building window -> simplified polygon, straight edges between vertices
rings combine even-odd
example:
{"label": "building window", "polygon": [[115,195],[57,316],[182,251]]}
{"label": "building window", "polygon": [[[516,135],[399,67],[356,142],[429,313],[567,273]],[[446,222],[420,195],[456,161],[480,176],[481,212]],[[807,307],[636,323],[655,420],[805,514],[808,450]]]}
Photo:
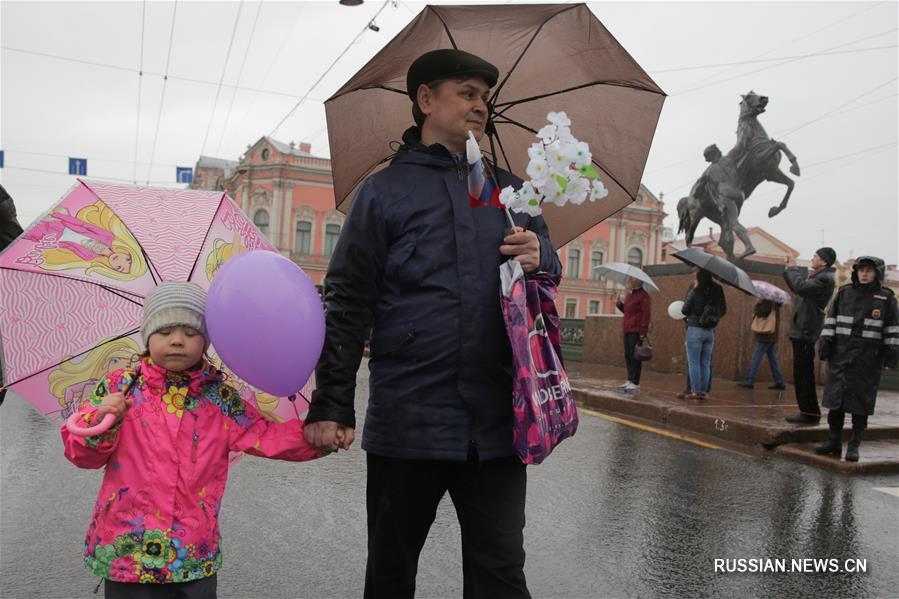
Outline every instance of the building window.
{"label": "building window", "polygon": [[575,298],[567,298],[565,302],[565,318],[572,319],[577,318],[577,314],[578,300]]}
{"label": "building window", "polygon": [[312,223],[307,221],[298,221],[296,225],[294,252],[303,255],[309,255],[311,251],[311,239]]}
{"label": "building window", "polygon": [[572,249],[568,249],[567,266],[567,276],[570,278],[575,279],[579,278],[580,270],[580,250]]}
{"label": "building window", "polygon": [[643,263],[643,254],[640,249],[635,247],[630,249],[628,253],[628,264],[637,267],[642,267]]}
{"label": "building window", "polygon": [[253,219],[254,224],[264,236],[268,237],[269,232],[270,218],[269,214],[265,209],[260,209],[255,212]]}
{"label": "building window", "polygon": [[261,159],[264,161],[268,160],[270,156],[270,151],[268,148],[264,148],[261,152]]}
{"label": "building window", "polygon": [[588,309],[588,315],[600,315],[602,307],[601,300],[589,300]]}
{"label": "building window", "polygon": [[603,264],[604,256],[603,252],[599,251],[593,251],[591,254],[591,279],[597,281],[601,279],[601,275],[600,271],[595,268]]}
{"label": "building window", "polygon": [[325,227],[325,231],[323,255],[328,256],[332,254],[338,239],[340,231],[340,225],[334,224],[327,224]]}

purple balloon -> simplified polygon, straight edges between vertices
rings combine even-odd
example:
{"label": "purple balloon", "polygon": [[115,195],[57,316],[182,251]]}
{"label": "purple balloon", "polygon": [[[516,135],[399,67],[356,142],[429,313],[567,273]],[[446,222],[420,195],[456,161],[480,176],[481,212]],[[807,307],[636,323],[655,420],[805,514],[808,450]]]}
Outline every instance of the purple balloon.
{"label": "purple balloon", "polygon": [[208,292],[205,320],[211,343],[222,360],[231,370],[248,383],[274,396],[286,396],[297,393],[307,381],[317,362],[322,350],[325,330],[323,309],[320,297],[308,276],[295,263],[273,251],[256,250],[237,255],[226,262],[214,277]]}

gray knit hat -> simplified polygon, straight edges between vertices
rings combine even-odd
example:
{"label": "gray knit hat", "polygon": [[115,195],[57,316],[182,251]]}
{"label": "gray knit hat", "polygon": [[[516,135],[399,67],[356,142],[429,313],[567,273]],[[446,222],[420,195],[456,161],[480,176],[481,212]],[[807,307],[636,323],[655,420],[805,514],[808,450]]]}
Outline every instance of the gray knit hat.
{"label": "gray knit hat", "polygon": [[148,340],[152,334],[166,327],[181,325],[190,327],[201,333],[208,344],[209,340],[204,319],[206,299],[207,295],[205,290],[194,283],[169,281],[161,283],[147,294],[144,303],[144,315],[142,325],[140,330],[144,346],[147,347]]}

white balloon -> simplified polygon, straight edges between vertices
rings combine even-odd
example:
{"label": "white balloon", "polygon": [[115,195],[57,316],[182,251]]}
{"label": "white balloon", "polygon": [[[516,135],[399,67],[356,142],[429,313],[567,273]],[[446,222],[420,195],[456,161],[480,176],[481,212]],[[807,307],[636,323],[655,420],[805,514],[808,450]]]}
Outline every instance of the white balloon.
{"label": "white balloon", "polygon": [[678,300],[671,303],[668,308],[668,315],[672,318],[676,320],[682,320],[686,317],[682,313],[682,308],[685,302],[681,300]]}

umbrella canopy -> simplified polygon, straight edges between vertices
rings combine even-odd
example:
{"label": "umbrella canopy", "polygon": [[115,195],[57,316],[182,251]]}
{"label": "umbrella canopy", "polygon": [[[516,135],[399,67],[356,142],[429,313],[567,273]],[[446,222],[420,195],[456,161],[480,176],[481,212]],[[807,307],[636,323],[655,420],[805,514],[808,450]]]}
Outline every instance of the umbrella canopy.
{"label": "umbrella canopy", "polygon": [[[56,420],[67,418],[106,373],[138,363],[142,349],[139,328],[142,320],[144,295],[161,281],[192,281],[206,288],[221,265],[234,254],[253,249],[275,250],[226,194],[219,192],[149,188],[80,181],[50,211],[33,224],[0,255],[0,362],[3,384],[28,400],[41,412]],[[290,403],[254,391],[229,372],[246,400],[255,400],[263,414],[276,419],[296,417]],[[212,348],[209,353],[217,367],[221,365]]]}
{"label": "umbrella canopy", "polygon": [[697,248],[689,248],[671,254],[675,257],[686,263],[700,268],[707,271],[724,283],[752,296],[758,297],[756,290],[746,272],[727,260],[718,256],[707,253]]}
{"label": "umbrella canopy", "polygon": [[644,271],[637,267],[627,264],[619,262],[611,262],[594,268],[602,277],[625,285],[628,278],[633,278],[639,280],[650,290],[658,292],[659,290],[650,277]]}
{"label": "umbrella canopy", "polygon": [[786,291],[766,281],[752,280],[752,283],[758,297],[780,304],[791,304],[791,297]]}
{"label": "umbrella canopy", "polygon": [[527,149],[535,140],[535,133],[545,125],[548,112],[565,111],[572,122],[572,135],[590,145],[595,167],[610,194],[601,200],[563,208],[544,204],[544,213],[554,245],[558,248],[631,202],[637,193],[665,95],[584,4],[549,5],[428,6],[352,78],[325,103],[337,208],[346,212],[356,187],[369,175],[385,165],[394,152],[391,146],[413,122],[406,86],[407,69],[418,56],[435,49],[456,48],[475,54],[498,66],[501,75],[488,104],[496,133],[481,140],[483,152],[499,165],[526,180]]}

